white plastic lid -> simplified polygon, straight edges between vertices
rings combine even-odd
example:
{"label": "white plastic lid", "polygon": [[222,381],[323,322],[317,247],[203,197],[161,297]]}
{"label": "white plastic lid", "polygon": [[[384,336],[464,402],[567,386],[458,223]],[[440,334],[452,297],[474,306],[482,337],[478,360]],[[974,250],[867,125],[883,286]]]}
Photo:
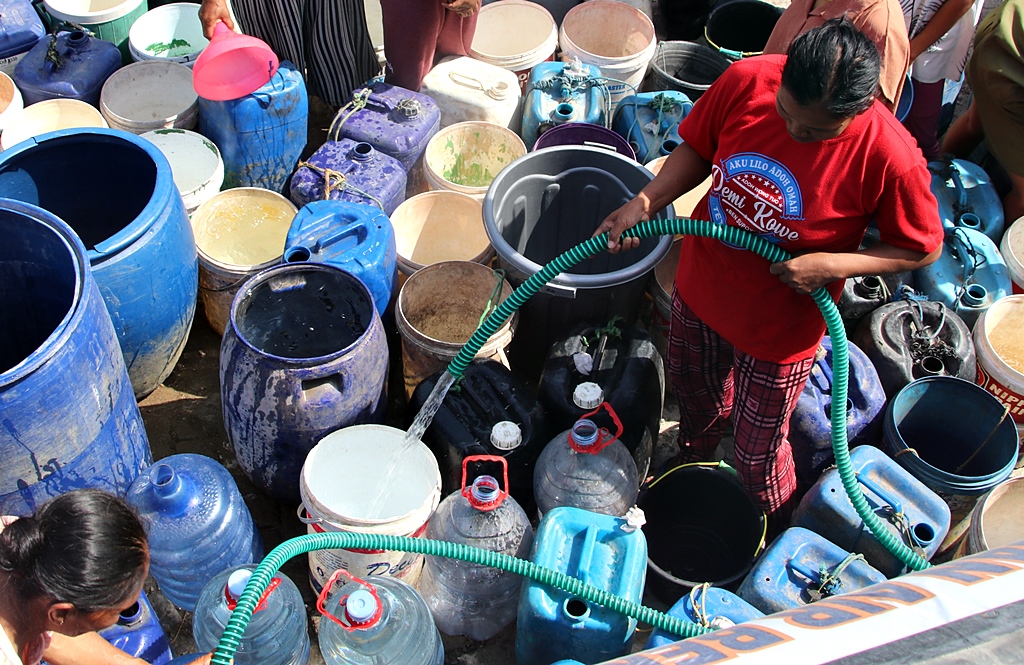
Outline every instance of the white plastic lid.
{"label": "white plastic lid", "polygon": [[585,382],[578,385],[575,389],[573,395],[573,401],[579,408],[590,409],[595,408],[601,404],[604,400],[603,390],[598,384],[591,382]]}
{"label": "white plastic lid", "polygon": [[377,602],[373,595],[367,590],[361,588],[351,593],[346,600],[345,609],[347,618],[355,625],[360,625],[365,623],[372,619],[378,608]]}
{"label": "white plastic lid", "polygon": [[252,575],[252,571],[245,569],[241,569],[233,572],[229,575],[226,590],[229,596],[236,602],[242,594]]}
{"label": "white plastic lid", "polygon": [[495,424],[492,428],[490,438],[491,444],[496,448],[502,450],[511,450],[519,446],[522,442],[522,433],[519,425],[511,421],[502,421]]}

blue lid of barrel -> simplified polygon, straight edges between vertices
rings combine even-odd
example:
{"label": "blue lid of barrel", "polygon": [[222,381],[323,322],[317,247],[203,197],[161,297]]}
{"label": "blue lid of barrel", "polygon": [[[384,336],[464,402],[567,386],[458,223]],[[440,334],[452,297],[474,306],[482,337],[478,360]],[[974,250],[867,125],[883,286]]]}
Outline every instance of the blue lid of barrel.
{"label": "blue lid of barrel", "polygon": [[0,0],[0,48],[0,70],[6,70],[3,60],[26,52],[32,48],[45,33],[45,29],[39,16],[30,0]]}

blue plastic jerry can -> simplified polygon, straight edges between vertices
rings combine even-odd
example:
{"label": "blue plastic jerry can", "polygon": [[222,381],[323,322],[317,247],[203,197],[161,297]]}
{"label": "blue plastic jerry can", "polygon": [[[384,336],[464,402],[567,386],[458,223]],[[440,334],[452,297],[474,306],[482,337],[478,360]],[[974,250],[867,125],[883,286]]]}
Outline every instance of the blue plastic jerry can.
{"label": "blue plastic jerry can", "polygon": [[239,99],[227,101],[215,101],[199,98],[200,116],[199,131],[213,141],[220,151],[224,164],[224,189],[247,186],[282,192],[307,142],[308,98],[302,75],[291,62],[283,61],[270,81],[254,92]]}
{"label": "blue plastic jerry can", "polygon": [[531,71],[523,101],[523,114],[520,134],[528,150],[532,150],[539,136],[552,127],[569,122],[583,122],[605,126],[610,112],[610,95],[602,82],[600,70],[595,66],[575,60],[569,63],[559,62],[543,62],[535,66]]}
{"label": "blue plastic jerry can", "polygon": [[667,155],[683,141],[678,132],[679,124],[688,114],[693,105],[690,99],[682,92],[670,90],[669,91],[641,93],[624,97],[620,102],[615,113],[612,128],[629,142],[635,153],[639,162],[645,164],[660,156]]}
{"label": "blue plastic jerry can", "polygon": [[[642,596],[647,564],[647,544],[642,531],[623,518],[598,514],[572,507],[558,507],[549,511],[539,525],[530,560],[537,564],[571,576],[632,602],[639,602]],[[575,659],[587,663],[597,663],[627,654],[636,625],[636,620],[556,588],[526,578],[520,595],[516,636],[516,660],[518,665],[547,665],[560,659]]]}
{"label": "blue plastic jerry can", "polygon": [[[868,504],[898,540],[928,559],[936,553],[950,526],[950,510],[946,502],[883,452],[872,446],[861,446],[850,451],[851,463]],[[864,524],[847,496],[837,470],[829,469],[803,498],[794,515],[793,524],[815,531],[846,550],[863,553],[868,563],[890,578],[904,573],[905,565],[881,544]]]}
{"label": "blue plastic jerry can", "polygon": [[940,217],[947,231],[959,226],[982,232],[998,244],[1004,229],[1004,216],[1001,200],[989,176],[979,165],[963,160],[954,159],[929,162],[928,167],[932,174],[931,189],[938,202]]}
{"label": "blue plastic jerry can", "polygon": [[913,272],[915,289],[932,300],[941,302],[951,309],[971,328],[983,312],[987,310],[995,301],[1012,293],[1012,285],[1008,270],[995,242],[982,232],[964,227],[958,227],[946,232],[942,254],[937,261]]}
{"label": "blue plastic jerry can", "polygon": [[802,527],[790,527],[761,556],[737,591],[737,595],[767,615],[808,604],[822,598],[856,590],[887,580],[884,575],[864,561],[862,556],[850,553],[814,532]]}
{"label": "blue plastic jerry can", "polygon": [[[80,30],[59,33],[56,38],[55,55],[50,55],[50,38],[39,39],[35,46],[14,66],[13,79],[21,92],[26,106],[50,99],[76,99],[98,107],[102,88],[107,79],[121,66],[121,54],[117,47],[109,42],[92,37]],[[1,18],[6,24],[6,15]]]}
{"label": "blue plastic jerry can", "polygon": [[[691,592],[678,600],[667,613],[669,616],[714,629],[723,628],[747,621],[765,617],[764,613],[757,609],[735,594],[727,590],[705,584],[693,588]],[[656,628],[652,633],[644,648],[649,649],[666,645],[684,638]]]}
{"label": "blue plastic jerry can", "polygon": [[404,200],[408,173],[398,160],[378,150],[368,143],[343,138],[339,141],[327,141],[297,169],[291,180],[290,193],[292,202],[300,208],[313,201],[326,199],[375,205],[387,215],[391,215]]}
{"label": "blue plastic jerry can", "polygon": [[[822,340],[819,353],[791,417],[789,438],[791,443],[798,476],[802,481],[811,484],[819,477],[822,471],[834,461],[831,439],[833,372],[832,340],[826,335]],[[877,372],[866,354],[854,344],[849,343],[849,361],[848,394],[846,406],[848,439],[851,446],[877,443],[881,436],[882,416],[886,402],[886,396]]]}
{"label": "blue plastic jerry can", "polygon": [[32,49],[45,33],[45,28],[31,0],[0,0],[0,67],[0,71],[11,77],[18,62]]}
{"label": "blue plastic jerry can", "polygon": [[285,262],[311,261],[332,264],[359,278],[370,290],[379,314],[383,316],[391,297],[397,274],[397,255],[395,234],[389,218],[375,205],[328,200],[312,202],[301,208],[293,220],[286,239],[284,257]]}
{"label": "blue plastic jerry can", "polygon": [[163,665],[169,662],[172,656],[169,641],[144,590],[140,595],[139,600],[120,614],[115,624],[99,632],[100,636],[115,647],[134,657],[145,661],[153,665]]}

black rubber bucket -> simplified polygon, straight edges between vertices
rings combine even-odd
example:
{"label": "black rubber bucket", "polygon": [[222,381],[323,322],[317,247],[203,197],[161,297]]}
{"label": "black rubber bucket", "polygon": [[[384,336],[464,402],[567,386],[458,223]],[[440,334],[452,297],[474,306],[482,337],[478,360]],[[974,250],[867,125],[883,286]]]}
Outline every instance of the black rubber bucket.
{"label": "black rubber bucket", "polygon": [[778,19],[782,13],[782,9],[761,0],[725,0],[715,5],[709,16],[705,27],[704,36],[709,45],[719,51],[731,60],[737,60],[762,53]]}
{"label": "black rubber bucket", "polygon": [[638,503],[647,520],[643,530],[648,542],[648,589],[662,602],[671,605],[694,587],[706,583],[734,591],[750,570],[754,559],[764,545],[765,517],[746,494],[731,468],[723,463],[698,463],[676,467],[652,482],[642,491]]}
{"label": "black rubber bucket", "polygon": [[659,44],[650,64],[650,73],[646,90],[654,92],[668,90],[674,90],[685,93],[692,101],[696,101],[725,71],[732,61],[715,49],[703,44],[684,41],[666,41]]}

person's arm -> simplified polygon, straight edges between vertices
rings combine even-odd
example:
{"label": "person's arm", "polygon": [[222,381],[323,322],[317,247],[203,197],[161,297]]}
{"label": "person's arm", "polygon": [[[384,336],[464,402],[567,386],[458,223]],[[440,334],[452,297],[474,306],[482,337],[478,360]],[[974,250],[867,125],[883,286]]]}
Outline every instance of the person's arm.
{"label": "person's arm", "polygon": [[925,253],[901,248],[885,243],[878,243],[870,248],[848,253],[813,252],[797,256],[787,261],[775,263],[770,266],[770,272],[799,293],[810,294],[818,288],[840,279],[872,275],[880,275],[911,271],[929,265],[938,259],[943,251],[941,247],[930,253]]}
{"label": "person's arm", "polygon": [[204,36],[208,39],[212,39],[214,28],[218,22],[224,22],[227,27],[234,30],[234,26],[226,0],[202,0],[199,12],[199,16],[203,27]]}
{"label": "person's arm", "polygon": [[609,231],[608,250],[613,253],[623,250],[633,249],[639,245],[639,238],[627,238],[620,240],[620,235],[626,230],[645,220],[703,182],[711,171],[711,164],[686,143],[682,143],[673,150],[656,177],[633,199],[610,214],[595,231],[594,236]]}
{"label": "person's arm", "polygon": [[[57,633],[52,633],[49,647],[44,651],[43,660],[52,665],[148,665],[146,661],[133,657],[111,645],[97,633],[89,632],[75,637],[71,637]],[[209,665],[212,654],[198,655],[191,665]]]}
{"label": "person's arm", "polygon": [[910,39],[910,57],[911,63],[951,29],[973,6],[975,0],[946,0],[942,6],[933,16],[919,33],[914,37]]}

